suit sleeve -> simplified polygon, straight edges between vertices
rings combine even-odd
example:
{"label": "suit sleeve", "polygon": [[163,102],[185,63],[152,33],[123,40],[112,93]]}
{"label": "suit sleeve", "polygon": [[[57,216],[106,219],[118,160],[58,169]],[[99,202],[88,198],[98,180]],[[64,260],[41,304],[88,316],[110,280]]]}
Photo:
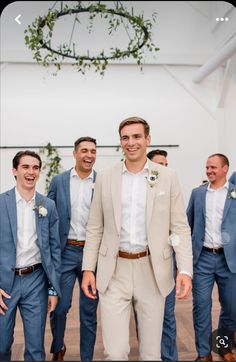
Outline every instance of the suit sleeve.
{"label": "suit sleeve", "polygon": [[[54,267],[56,275],[57,282],[59,286],[59,284],[61,273],[61,249],[59,233],[59,221],[58,214],[57,212],[55,203],[54,202],[50,204],[52,204],[49,223],[49,241],[51,253],[51,257]],[[60,289],[58,292],[58,286],[57,288],[55,287],[57,294],[60,294]]]}
{"label": "suit sleeve", "polygon": [[86,240],[83,255],[83,259],[82,270],[88,270],[95,271],[97,263],[98,257],[98,253],[102,238],[103,234],[104,225],[104,221],[102,203],[102,182],[101,177],[97,176],[95,185],[93,198],[86,230]]}
{"label": "suit sleeve", "polygon": [[191,195],[188,205],[187,209],[186,213],[187,211],[187,216],[189,225],[191,229],[191,231],[193,230],[194,218],[194,195],[192,191]]}
{"label": "suit sleeve", "polygon": [[48,192],[47,197],[55,201],[53,202],[56,202],[56,181],[55,177],[53,177],[50,184]]}
{"label": "suit sleeve", "polygon": [[175,250],[178,270],[188,272],[191,276],[193,272],[192,261],[192,252],[191,233],[186,214],[182,195],[179,184],[178,180],[174,172],[173,176],[171,188],[171,203],[170,208],[171,212],[170,219],[170,230],[172,239],[172,245]]}

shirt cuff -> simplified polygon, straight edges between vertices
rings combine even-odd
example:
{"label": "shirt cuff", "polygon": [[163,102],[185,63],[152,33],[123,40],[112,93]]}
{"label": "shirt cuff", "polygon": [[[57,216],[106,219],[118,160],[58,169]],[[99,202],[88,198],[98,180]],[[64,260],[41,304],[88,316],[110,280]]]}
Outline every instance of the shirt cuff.
{"label": "shirt cuff", "polygon": [[192,278],[193,277],[192,274],[186,271],[180,271],[179,274],[185,274]]}

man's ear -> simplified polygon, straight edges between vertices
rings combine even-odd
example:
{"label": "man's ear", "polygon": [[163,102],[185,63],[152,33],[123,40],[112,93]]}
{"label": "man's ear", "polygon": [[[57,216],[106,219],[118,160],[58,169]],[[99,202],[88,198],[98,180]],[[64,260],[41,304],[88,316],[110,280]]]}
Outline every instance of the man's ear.
{"label": "man's ear", "polygon": [[229,166],[228,165],[224,165],[223,168],[224,173],[227,174],[228,170],[229,170]]}
{"label": "man's ear", "polygon": [[146,138],[147,146],[149,146],[151,142],[151,137],[149,134]]}

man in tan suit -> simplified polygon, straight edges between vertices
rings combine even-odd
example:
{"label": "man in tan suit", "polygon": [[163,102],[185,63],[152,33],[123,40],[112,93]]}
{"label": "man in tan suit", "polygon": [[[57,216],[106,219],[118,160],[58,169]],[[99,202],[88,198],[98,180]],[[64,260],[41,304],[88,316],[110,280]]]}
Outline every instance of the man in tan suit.
{"label": "man in tan suit", "polygon": [[[176,283],[176,293],[178,299],[185,299],[191,291],[192,261],[192,250],[190,232],[178,182],[173,170],[154,163],[146,158],[146,148],[150,143],[149,126],[146,121],[138,117],[131,117],[121,122],[119,127],[120,141],[126,160],[117,164],[112,168],[101,171],[97,176],[93,199],[87,229],[82,268],[83,272],[82,290],[89,298],[96,298],[96,286],[99,291],[103,340],[107,360],[127,360],[130,349],[129,342],[129,320],[133,302],[138,320],[139,350],[141,360],[160,360],[160,350],[163,320],[165,298],[174,287],[172,254],[174,247],[179,272]],[[94,273],[97,267],[96,282]]]}

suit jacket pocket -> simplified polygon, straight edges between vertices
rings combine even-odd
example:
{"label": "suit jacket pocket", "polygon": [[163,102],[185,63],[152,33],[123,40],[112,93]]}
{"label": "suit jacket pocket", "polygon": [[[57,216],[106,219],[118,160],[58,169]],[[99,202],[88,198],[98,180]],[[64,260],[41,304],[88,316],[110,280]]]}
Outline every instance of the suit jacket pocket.
{"label": "suit jacket pocket", "polygon": [[107,246],[103,244],[102,243],[99,250],[99,254],[100,254],[104,256],[107,254],[107,250],[108,250]]}

